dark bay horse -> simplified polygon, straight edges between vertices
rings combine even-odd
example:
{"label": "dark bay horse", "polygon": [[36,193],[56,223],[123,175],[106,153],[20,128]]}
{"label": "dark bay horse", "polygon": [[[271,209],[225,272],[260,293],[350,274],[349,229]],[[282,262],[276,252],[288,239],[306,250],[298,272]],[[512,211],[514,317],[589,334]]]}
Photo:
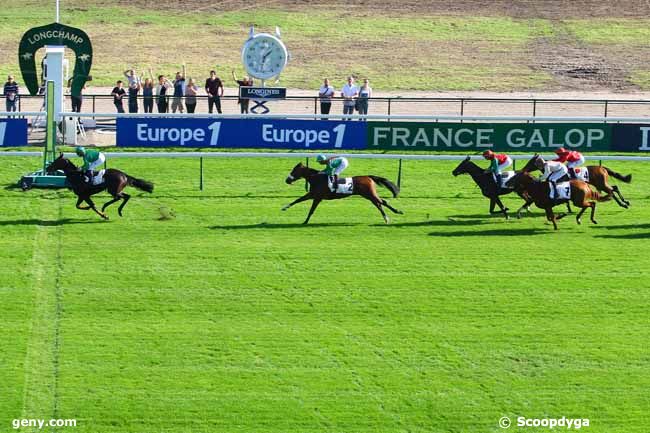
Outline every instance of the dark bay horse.
{"label": "dark bay horse", "polygon": [[302,178],[307,180],[309,186],[309,190],[306,194],[287,205],[282,208],[283,211],[298,203],[312,199],[312,204],[306,219],[303,224],[307,224],[315,210],[322,200],[329,200],[345,198],[351,195],[360,195],[373,203],[383,216],[385,223],[389,223],[389,219],[383,209],[382,205],[386,207],[396,214],[403,214],[403,212],[394,208],[384,199],[380,198],[377,193],[376,186],[378,184],[385,187],[391,191],[393,197],[397,197],[399,193],[399,188],[387,179],[377,176],[352,176],[353,184],[352,194],[343,194],[332,192],[328,184],[328,180],[327,176],[314,169],[308,167],[299,162],[292,170],[286,179],[286,184],[291,184],[295,181]]}
{"label": "dark bay horse", "polygon": [[[517,188],[521,188],[533,201],[538,208],[545,209],[547,220],[552,222],[555,230],[558,230],[557,221],[567,215],[565,214],[554,215],[553,207],[560,204],[568,202],[568,200],[563,200],[551,199],[549,196],[551,186],[549,182],[543,182],[535,179],[526,171],[522,171],[509,180],[507,184]],[[587,183],[574,179],[570,181],[570,200],[573,204],[581,209],[576,218],[577,223],[581,225],[581,217],[587,208],[591,208],[591,213],[590,218],[593,224],[597,224],[595,217],[596,202],[601,202],[610,200],[611,196],[602,196],[597,192],[592,190]]]}
{"label": "dark bay horse", "polygon": [[[632,178],[632,174],[622,175],[604,166],[596,165],[584,166],[583,168],[587,169],[589,178],[588,183],[594,186],[598,191],[607,193],[607,195],[614,199],[618,205],[624,208],[629,208],[630,202],[623,197],[617,185],[609,185],[609,175],[625,183],[630,183]],[[526,164],[522,171],[532,172],[538,169],[535,164],[535,161],[541,157],[537,153]]]}
{"label": "dark bay horse", "polygon": [[[83,173],[69,160],[61,153],[59,157],[50,164],[47,168],[47,172],[53,172],[57,170],[63,171],[71,188],[78,198],[76,205],[77,208],[83,210],[93,210],[104,219],[108,219],[108,217],[104,212],[107,206],[123,199],[123,201],[118,208],[118,214],[122,217],[122,210],[130,198],[130,195],[122,191],[127,186],[132,186],[136,188],[150,193],[153,192],[154,185],[150,182],[132,177],[116,169],[106,169],[103,178],[103,183],[96,185],[89,185],[83,179]],[[102,206],[101,212],[96,209],[94,202],[89,197],[105,190],[114,198]],[[85,201],[89,206],[80,206]]]}
{"label": "dark bay horse", "polygon": [[[505,195],[515,192],[526,202],[522,208],[527,208],[532,202],[532,200],[528,200],[521,194],[513,188],[503,188],[498,186],[494,180],[492,173],[486,173],[484,169],[471,161],[471,157],[467,156],[451,173],[455,176],[465,174],[469,174],[480,189],[482,194],[491,201],[489,210],[490,214],[503,213],[507,220],[508,216],[507,212],[509,209],[504,206],[498,196]],[[501,211],[494,211],[495,205],[499,207]]]}

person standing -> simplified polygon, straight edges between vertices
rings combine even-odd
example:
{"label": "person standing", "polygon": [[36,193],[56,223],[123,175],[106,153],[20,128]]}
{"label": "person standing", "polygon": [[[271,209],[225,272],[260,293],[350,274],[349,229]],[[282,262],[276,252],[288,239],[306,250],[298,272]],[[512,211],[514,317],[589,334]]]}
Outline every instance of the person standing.
{"label": "person standing", "polygon": [[220,98],[223,96],[224,88],[222,80],[216,75],[216,71],[212,70],[210,72],[210,76],[207,80],[206,78],[205,89],[208,96],[208,103],[209,113],[213,113],[213,108],[216,107],[217,113],[222,115],[222,111]]}
{"label": "person standing", "polygon": [[145,113],[152,113],[154,100],[153,95],[154,86],[153,85],[153,78],[146,78],[144,82],[142,87],[143,97],[143,105]]}
{"label": "person standing", "polygon": [[116,108],[118,113],[124,113],[123,101],[123,97],[126,93],[123,87],[123,83],[120,79],[116,83],[116,87],[114,87],[111,94],[114,99],[114,104]]}
{"label": "person standing", "polygon": [[6,104],[6,112],[17,112],[17,104],[19,92],[19,86],[15,80],[13,75],[8,75],[7,81],[4,85],[3,92],[5,96]]}
{"label": "person standing", "polygon": [[[360,115],[368,115],[368,99],[372,97],[372,89],[369,85],[369,79],[365,78],[363,84],[359,89],[359,94],[356,106]],[[359,119],[364,121],[365,119]]]}
{"label": "person standing", "polygon": [[332,102],[332,98],[335,93],[334,88],[331,86],[328,78],[325,78],[323,84],[319,89],[320,107],[321,114],[326,115],[330,113]]}
{"label": "person standing", "polygon": [[[85,82],[84,85],[81,90],[80,94],[78,96],[72,95],[71,96],[71,108],[73,112],[77,112],[77,113],[81,112],[82,102],[83,104],[83,99],[82,92],[87,88]],[[68,88],[71,88],[73,77],[71,77],[68,81]]]}
{"label": "person standing", "polygon": [[[240,88],[243,87],[248,87],[253,86],[254,83],[252,78],[247,77],[249,76],[244,76],[242,80],[238,80],[235,74],[234,69],[232,72],[232,76],[234,80],[238,84]],[[240,114],[249,114],[249,98],[242,98],[238,97],[238,103],[240,106]]]}
{"label": "person standing", "polygon": [[183,98],[185,89],[186,73],[186,68],[184,63],[182,66],[182,73],[177,71],[173,85],[172,113],[176,113],[177,109],[181,113],[183,113]]}
{"label": "person standing", "polygon": [[192,78],[190,78],[187,85],[185,89],[185,102],[187,110],[187,113],[194,113],[196,108],[197,102],[197,98],[196,98],[199,89]]}
{"label": "person standing", "polygon": [[139,80],[135,81],[129,83],[128,90],[128,107],[129,113],[138,113],[138,94],[141,88],[141,84]]}
{"label": "person standing", "polygon": [[[354,82],[354,78],[351,76],[349,76],[346,84],[342,87],[341,95],[344,99],[343,106],[343,115],[353,114],[354,112],[356,98],[358,95],[358,89]],[[350,118],[343,116],[343,120],[350,120]]]}
{"label": "person standing", "polygon": [[172,87],[172,85],[168,79],[163,75],[158,75],[158,83],[155,88],[155,92],[157,107],[159,113],[164,113],[168,112],[168,92]]}

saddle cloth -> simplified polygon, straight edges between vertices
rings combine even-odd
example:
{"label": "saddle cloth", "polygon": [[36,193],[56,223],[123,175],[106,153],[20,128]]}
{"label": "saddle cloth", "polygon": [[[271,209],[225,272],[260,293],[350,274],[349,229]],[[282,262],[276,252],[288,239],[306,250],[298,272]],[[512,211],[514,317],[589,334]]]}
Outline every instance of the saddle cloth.
{"label": "saddle cloth", "polygon": [[575,179],[581,180],[588,183],[589,181],[589,174],[587,168],[583,167],[579,167],[581,168],[575,168],[574,170],[576,175]]}
{"label": "saddle cloth", "polygon": [[351,176],[346,178],[339,178],[335,189],[330,182],[330,190],[338,194],[353,194],[353,180]]}
{"label": "saddle cloth", "polygon": [[568,182],[563,182],[557,183],[557,192],[559,196],[555,197],[555,189],[549,181],[549,198],[556,200],[570,200],[570,193],[571,189],[570,182],[566,181]]}
{"label": "saddle cloth", "polygon": [[[506,183],[515,175],[515,171],[506,171],[501,173],[501,183],[500,188],[507,188]],[[493,174],[493,178],[496,183],[496,176],[497,175]]]}
{"label": "saddle cloth", "polygon": [[92,180],[92,185],[99,185],[103,183],[104,181],[104,179],[105,169],[103,169],[96,173]]}

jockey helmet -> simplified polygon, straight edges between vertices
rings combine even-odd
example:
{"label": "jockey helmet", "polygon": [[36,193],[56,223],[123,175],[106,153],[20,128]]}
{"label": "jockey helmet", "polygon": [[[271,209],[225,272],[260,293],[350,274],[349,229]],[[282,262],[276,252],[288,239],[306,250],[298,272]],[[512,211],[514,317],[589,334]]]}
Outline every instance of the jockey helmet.
{"label": "jockey helmet", "polygon": [[559,155],[562,154],[569,152],[565,149],[566,148],[561,147],[557,149],[556,148],[555,153]]}
{"label": "jockey helmet", "polygon": [[79,156],[84,156],[85,152],[85,148],[80,146],[75,149],[76,154]]}
{"label": "jockey helmet", "polygon": [[321,162],[323,162],[327,160],[327,158],[324,154],[320,154],[316,156],[316,161],[320,163]]}
{"label": "jockey helmet", "polygon": [[493,159],[494,157],[494,152],[491,150],[487,150],[482,153],[483,157],[487,159]]}

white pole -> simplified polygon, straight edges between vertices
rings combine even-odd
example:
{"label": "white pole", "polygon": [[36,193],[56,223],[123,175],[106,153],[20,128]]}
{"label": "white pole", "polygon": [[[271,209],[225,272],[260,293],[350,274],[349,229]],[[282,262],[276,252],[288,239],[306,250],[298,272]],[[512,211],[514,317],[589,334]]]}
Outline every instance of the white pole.
{"label": "white pole", "polygon": [[60,22],[60,7],[59,0],[56,0],[56,7],[55,22],[58,23]]}

